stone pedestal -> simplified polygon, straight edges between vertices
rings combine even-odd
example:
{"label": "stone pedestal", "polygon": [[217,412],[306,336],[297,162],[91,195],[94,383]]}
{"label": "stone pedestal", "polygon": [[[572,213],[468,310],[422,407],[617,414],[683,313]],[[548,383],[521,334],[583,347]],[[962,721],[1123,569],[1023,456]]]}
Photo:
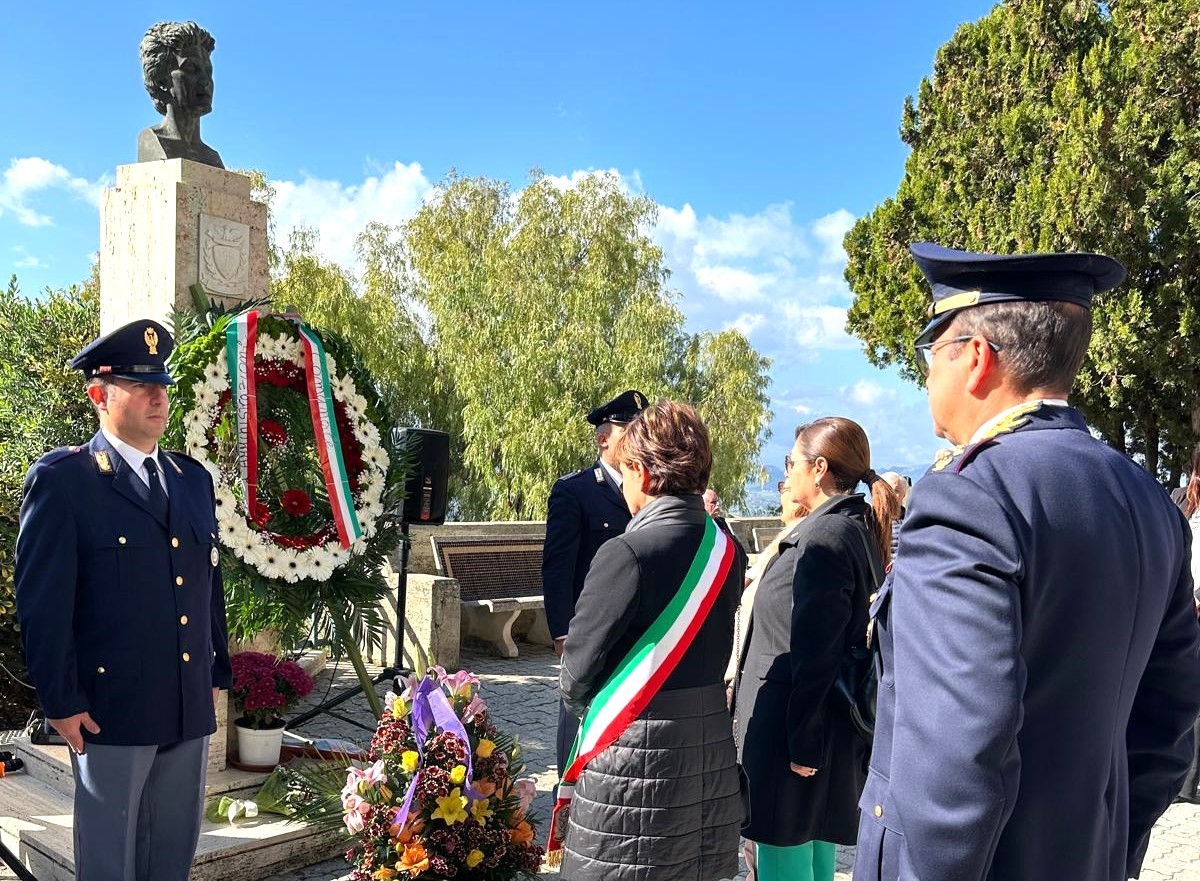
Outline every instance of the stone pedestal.
{"label": "stone pedestal", "polygon": [[151,318],[166,322],[173,307],[192,309],[191,286],[199,282],[211,298],[230,306],[268,293],[267,205],[252,200],[250,180],[243,175],[181,159],[121,165],[117,170],[117,184],[102,193],[100,266],[101,332],[106,333],[134,319]]}
{"label": "stone pedestal", "polygon": [[[439,664],[450,670],[458,668],[460,651],[460,599],[458,583],[455,579],[409,572],[407,582],[403,655],[405,664],[409,669],[422,670],[431,664]],[[399,573],[387,566],[385,572],[392,590],[379,606],[386,625],[383,641],[362,646],[367,662],[389,667],[394,661],[397,610],[395,594]]]}

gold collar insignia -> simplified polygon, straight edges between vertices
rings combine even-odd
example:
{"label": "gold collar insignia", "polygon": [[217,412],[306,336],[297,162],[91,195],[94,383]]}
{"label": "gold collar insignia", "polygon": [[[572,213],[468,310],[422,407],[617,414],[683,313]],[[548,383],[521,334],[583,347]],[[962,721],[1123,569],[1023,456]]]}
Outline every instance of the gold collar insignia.
{"label": "gold collar insignia", "polygon": [[939,472],[943,470],[958,456],[963,452],[964,447],[959,445],[952,448],[943,448],[937,452],[932,468],[933,471]]}
{"label": "gold collar insignia", "polygon": [[99,472],[107,474],[113,473],[113,466],[108,451],[101,450],[94,453],[94,459]]}
{"label": "gold collar insignia", "polygon": [[999,436],[1012,432],[1028,423],[1030,415],[1042,407],[1041,402],[1033,401],[1014,409],[995,424],[982,436],[975,443],[980,444]]}

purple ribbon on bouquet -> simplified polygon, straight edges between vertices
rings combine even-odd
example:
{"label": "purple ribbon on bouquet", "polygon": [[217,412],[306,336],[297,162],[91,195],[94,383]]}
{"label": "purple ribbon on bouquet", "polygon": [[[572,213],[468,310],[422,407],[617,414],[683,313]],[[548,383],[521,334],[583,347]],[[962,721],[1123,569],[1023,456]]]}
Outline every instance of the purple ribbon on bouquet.
{"label": "purple ribbon on bouquet", "polygon": [[471,803],[484,797],[473,786],[472,751],[467,733],[438,682],[427,675],[414,691],[411,715],[413,731],[419,757],[419,766],[408,788],[403,802],[394,815],[393,824],[403,826],[411,811],[411,804],[421,775],[420,766],[424,761],[424,744],[431,728],[452,734],[462,742],[466,756],[465,761],[466,775],[461,789]]}

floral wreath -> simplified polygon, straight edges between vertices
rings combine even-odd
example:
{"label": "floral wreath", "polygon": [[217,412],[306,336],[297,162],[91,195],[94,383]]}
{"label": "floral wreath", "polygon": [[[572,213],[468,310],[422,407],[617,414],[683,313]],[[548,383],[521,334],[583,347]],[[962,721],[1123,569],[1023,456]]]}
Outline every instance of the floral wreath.
{"label": "floral wreath", "polygon": [[[236,481],[236,471],[228,467],[233,445],[221,442],[232,437],[228,430],[232,407],[232,393],[228,363],[223,346],[203,367],[203,379],[192,386],[193,406],[184,415],[186,451],[203,465],[214,480],[218,521],[223,545],[266,578],[294,583],[304,578],[323,580],[365,548],[384,509],[383,498],[390,461],[378,429],[370,419],[367,399],[359,391],[352,375],[339,372],[334,356],[326,357],[342,459],[345,463],[356,516],[363,533],[347,548],[340,539],[332,515],[315,509],[313,497],[325,491],[314,483],[284,488],[276,499],[262,498],[248,505],[243,489]],[[305,349],[297,328],[289,334],[287,321],[270,322],[277,332],[256,337],[253,373],[260,389],[288,390],[306,396]],[[260,455],[265,460],[299,442],[311,443],[311,437],[296,441],[283,420],[263,416],[256,427],[263,442]],[[285,527],[302,524],[304,528],[298,530]]]}

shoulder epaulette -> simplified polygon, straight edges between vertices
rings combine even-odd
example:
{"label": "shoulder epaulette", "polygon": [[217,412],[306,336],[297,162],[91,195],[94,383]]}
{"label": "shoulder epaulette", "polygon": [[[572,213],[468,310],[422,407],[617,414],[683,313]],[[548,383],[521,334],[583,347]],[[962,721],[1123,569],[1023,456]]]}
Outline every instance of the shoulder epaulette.
{"label": "shoulder epaulette", "polygon": [[80,453],[85,449],[81,446],[70,446],[66,447],[57,448],[46,453],[38,460],[36,464],[42,466],[48,466],[56,464]]}
{"label": "shoulder epaulette", "polygon": [[578,477],[590,469],[582,469],[570,472],[559,477],[557,481],[563,481]]}

